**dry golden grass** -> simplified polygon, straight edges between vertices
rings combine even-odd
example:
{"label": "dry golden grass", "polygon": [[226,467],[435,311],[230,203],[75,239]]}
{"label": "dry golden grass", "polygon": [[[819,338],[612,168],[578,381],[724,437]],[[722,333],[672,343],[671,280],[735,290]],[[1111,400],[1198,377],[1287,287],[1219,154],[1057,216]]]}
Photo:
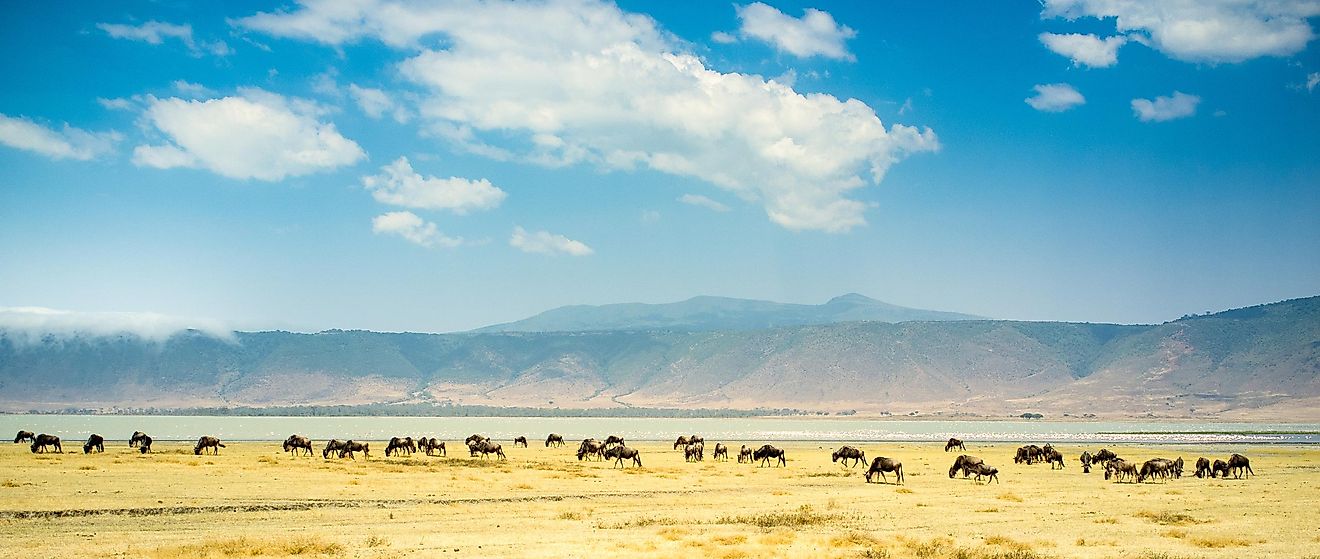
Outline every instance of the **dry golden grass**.
{"label": "dry golden grass", "polygon": [[942,453],[942,444],[863,444],[862,449],[902,459],[908,471],[906,485],[864,484],[862,469],[830,463],[831,444],[787,443],[788,468],[761,468],[732,461],[689,464],[667,443],[640,443],[647,468],[619,470],[608,463],[575,461],[571,449],[507,449],[509,461],[416,456],[332,461],[281,454],[278,443],[230,443],[220,456],[193,457],[190,444],[157,441],[155,454],[140,456],[118,442],[99,455],[32,455],[24,445],[0,446],[0,539],[24,543],[0,548],[0,557],[153,557],[157,558],[306,557],[398,558],[435,556],[582,557],[588,540],[594,556],[751,558],[776,557],[877,557],[893,559],[1215,559],[1246,556],[1279,559],[1315,555],[1319,540],[1308,512],[1320,507],[1320,486],[1312,479],[1320,466],[1320,451],[1306,447],[1268,446],[1205,449],[1108,445],[1123,457],[1219,456],[1234,451],[1249,455],[1259,476],[1248,480],[1204,480],[1193,478],[1146,484],[1105,482],[1101,474],[1082,475],[1074,460],[1083,447],[1060,447],[1072,461],[1066,470],[1012,464],[1013,445],[978,445],[969,452],[1000,468],[1001,483],[988,486],[945,474],[953,455]]}

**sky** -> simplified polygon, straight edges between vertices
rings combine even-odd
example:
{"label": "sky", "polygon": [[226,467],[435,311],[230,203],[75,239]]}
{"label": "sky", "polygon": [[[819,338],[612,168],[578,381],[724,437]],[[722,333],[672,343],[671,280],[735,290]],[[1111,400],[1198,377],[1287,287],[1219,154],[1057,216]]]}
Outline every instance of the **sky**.
{"label": "sky", "polygon": [[181,328],[455,332],[517,319],[562,305],[676,301],[705,294],[812,304],[852,291],[897,304],[1008,319],[1156,323],[1181,316],[1320,294],[1320,52],[1314,39],[1320,1],[1171,1],[1063,0],[1009,2],[600,2],[589,0],[413,2],[354,0],[289,3],[143,2],[9,5],[0,38],[0,240],[0,324],[135,324],[149,332]]}

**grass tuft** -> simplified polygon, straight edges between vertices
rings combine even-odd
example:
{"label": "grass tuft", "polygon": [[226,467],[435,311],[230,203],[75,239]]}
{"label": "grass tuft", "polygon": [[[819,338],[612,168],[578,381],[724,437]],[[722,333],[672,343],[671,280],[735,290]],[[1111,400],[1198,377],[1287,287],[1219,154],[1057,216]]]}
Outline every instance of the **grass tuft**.
{"label": "grass tuft", "polygon": [[294,538],[275,540],[258,540],[241,537],[234,539],[212,541],[196,544],[157,548],[148,556],[160,559],[215,559],[237,557],[277,557],[292,556],[315,557],[329,557],[342,555],[346,549],[338,543],[322,541],[310,538]]}
{"label": "grass tuft", "polygon": [[1136,513],[1137,517],[1149,520],[1161,525],[1184,525],[1198,524],[1203,523],[1189,514],[1165,511],[1165,512],[1140,511]]}
{"label": "grass tuft", "polygon": [[838,518],[836,515],[824,515],[815,513],[810,505],[803,505],[794,512],[774,512],[755,515],[723,516],[716,520],[715,524],[749,524],[765,529],[784,527],[798,527],[825,524]]}

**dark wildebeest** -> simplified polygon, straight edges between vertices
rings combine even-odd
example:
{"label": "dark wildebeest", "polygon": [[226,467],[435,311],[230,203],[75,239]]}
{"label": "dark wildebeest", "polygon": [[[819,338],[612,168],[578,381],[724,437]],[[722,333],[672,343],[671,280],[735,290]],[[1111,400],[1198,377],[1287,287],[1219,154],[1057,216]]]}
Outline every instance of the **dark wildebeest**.
{"label": "dark wildebeest", "polygon": [[686,448],[690,443],[688,436],[679,436],[674,443],[673,448],[674,450],[678,450],[681,447]]}
{"label": "dark wildebeest", "polygon": [[946,444],[945,451],[948,452],[954,449],[965,451],[966,449],[963,441],[959,439],[955,438],[950,438]]}
{"label": "dark wildebeest", "polygon": [[625,443],[624,438],[614,435],[610,435],[604,440],[603,446],[607,448],[614,445],[624,445]]}
{"label": "dark wildebeest", "polygon": [[580,461],[593,456],[603,459],[604,445],[595,439],[589,438],[582,441],[577,452],[577,457]]}
{"label": "dark wildebeest", "polygon": [[1176,479],[1180,479],[1184,469],[1184,462],[1181,456],[1173,461],[1172,475]]}
{"label": "dark wildebeest", "polygon": [[972,472],[971,468],[975,465],[983,464],[983,460],[977,457],[966,455],[959,455],[949,470],[948,475],[949,478],[954,478],[957,473],[961,471],[964,478],[967,478]]}
{"label": "dark wildebeest", "polygon": [[1058,451],[1052,448],[1045,453],[1043,459],[1050,464],[1052,470],[1057,465],[1059,469],[1067,467],[1062,454]]}
{"label": "dark wildebeest", "polygon": [[46,453],[49,447],[53,446],[58,453],[62,453],[62,447],[60,438],[56,436],[45,434],[39,434],[33,438],[30,448],[33,453]]}
{"label": "dark wildebeest", "polygon": [[631,459],[636,467],[642,467],[642,463],[640,459],[640,453],[636,450],[628,447],[622,444],[618,445],[605,450],[603,455],[605,459],[615,459],[617,467],[624,468],[625,466],[623,462],[626,459]]}
{"label": "dark wildebeest", "polygon": [[508,460],[502,449],[502,445],[489,440],[472,443],[476,447],[474,453],[478,451],[483,459],[494,453],[500,460]]}
{"label": "dark wildebeest", "polygon": [[342,446],[339,451],[340,458],[346,457],[355,460],[354,453],[356,452],[360,452],[364,455],[364,459],[369,459],[369,443],[360,443],[352,440],[348,440],[342,444]]}
{"label": "dark wildebeest", "polygon": [[1089,451],[1083,451],[1079,458],[1082,464],[1083,473],[1089,473],[1093,458]]}
{"label": "dark wildebeest", "polygon": [[704,444],[704,437],[697,435],[689,435],[688,440],[690,444]]}
{"label": "dark wildebeest", "polygon": [[1125,477],[1129,477],[1135,480],[1138,475],[1138,468],[1136,464],[1127,462],[1121,459],[1116,458],[1107,462],[1105,466],[1105,479],[1108,480],[1112,478],[1116,481],[1122,481]]}
{"label": "dark wildebeest", "polygon": [[761,463],[761,466],[769,466],[773,465],[772,459],[777,459],[779,465],[786,467],[786,454],[784,450],[775,447],[769,444],[765,444],[753,453],[753,460]]}
{"label": "dark wildebeest", "polygon": [[1248,458],[1240,454],[1234,453],[1230,457],[1227,463],[1228,467],[1234,475],[1235,479],[1245,475],[1248,477],[1255,474],[1251,468],[1250,463]]}
{"label": "dark wildebeest", "polygon": [[547,448],[551,446],[564,446],[565,442],[562,436],[558,434],[550,433],[545,442],[545,445]]}
{"label": "dark wildebeest", "polygon": [[283,448],[284,452],[288,452],[296,456],[300,450],[304,451],[308,456],[312,456],[313,452],[312,441],[307,437],[295,434],[289,436],[283,444]]}
{"label": "dark wildebeest", "polygon": [[1147,461],[1142,465],[1138,473],[1137,478],[1138,483],[1142,482],[1149,478],[1159,477],[1160,479],[1165,480],[1171,475],[1174,464],[1172,461],[1161,458],[1156,458]]}
{"label": "dark wildebeest", "polygon": [[974,481],[980,481],[984,476],[987,486],[992,479],[997,483],[1000,483],[997,469],[982,462],[967,467],[970,472],[975,474]]}
{"label": "dark wildebeest", "polygon": [[32,442],[36,436],[34,432],[23,430],[18,431],[14,440],[14,444],[25,442]]}
{"label": "dark wildebeest", "polygon": [[323,459],[327,459],[331,453],[340,453],[343,449],[345,443],[336,439],[330,439],[327,443],[323,450]]}
{"label": "dark wildebeest", "polygon": [[717,442],[714,448],[713,455],[713,459],[718,460],[728,460],[728,448],[722,443]]}
{"label": "dark wildebeest", "polygon": [[696,461],[704,461],[704,443],[689,443],[684,449],[685,457],[685,461],[691,462]]}
{"label": "dark wildebeest", "polygon": [[1209,477],[1211,473],[1210,465],[1210,461],[1204,457],[1197,458],[1195,476],[1198,478],[1202,478]]}
{"label": "dark wildebeest", "polygon": [[1230,474],[1228,463],[1222,460],[1215,460],[1212,465],[1211,470],[1211,478],[1218,477],[1226,478]]}
{"label": "dark wildebeest", "polygon": [[464,440],[465,444],[470,445],[474,442],[486,441],[489,438],[479,434],[472,434]]}
{"label": "dark wildebeest", "polygon": [[417,440],[418,450],[424,452],[429,456],[434,456],[437,450],[442,455],[447,455],[445,447],[445,443],[435,438],[426,438],[424,437]]}
{"label": "dark wildebeest", "polygon": [[1104,448],[1103,448],[1092,456],[1092,464],[1102,463],[1106,463],[1118,458],[1116,454]]}
{"label": "dark wildebeest", "polygon": [[1043,455],[1044,450],[1040,447],[1035,445],[1027,445],[1017,449],[1014,459],[1014,463],[1025,463],[1029,465],[1041,460]]}
{"label": "dark wildebeest", "polygon": [[843,465],[847,466],[849,460],[853,460],[853,466],[866,463],[866,458],[864,452],[854,447],[845,445],[832,453],[832,462],[836,462],[843,461]]}
{"label": "dark wildebeest", "polygon": [[218,455],[219,448],[225,448],[225,446],[218,438],[211,436],[200,437],[194,448],[194,455],[201,455],[207,448],[211,449],[214,455]]}
{"label": "dark wildebeest", "polygon": [[738,458],[738,463],[751,463],[753,451],[745,445],[742,445],[740,451]]}
{"label": "dark wildebeest", "polygon": [[153,440],[152,438],[144,434],[142,434],[138,441],[138,447],[141,454],[146,454],[150,452],[151,447]]}
{"label": "dark wildebeest", "polygon": [[398,437],[392,437],[388,443],[385,452],[385,456],[398,455],[404,452],[410,455],[416,451],[416,445],[414,441],[411,437],[402,438]]}
{"label": "dark wildebeest", "polygon": [[902,484],[904,479],[901,462],[896,460],[884,457],[876,457],[872,462],[869,470],[866,472],[865,477],[867,483],[871,482],[873,475],[878,474],[886,484],[887,483],[886,472],[894,472],[896,475],[896,484]]}
{"label": "dark wildebeest", "polygon": [[98,452],[104,452],[104,438],[98,434],[92,434],[88,439],[83,446],[84,453],[88,454],[95,450]]}
{"label": "dark wildebeest", "polygon": [[513,443],[515,447],[521,444],[524,448],[528,448],[528,439],[524,436],[519,436],[514,438]]}
{"label": "dark wildebeest", "polygon": [[135,431],[129,440],[129,448],[138,447],[141,442],[147,435],[140,431]]}

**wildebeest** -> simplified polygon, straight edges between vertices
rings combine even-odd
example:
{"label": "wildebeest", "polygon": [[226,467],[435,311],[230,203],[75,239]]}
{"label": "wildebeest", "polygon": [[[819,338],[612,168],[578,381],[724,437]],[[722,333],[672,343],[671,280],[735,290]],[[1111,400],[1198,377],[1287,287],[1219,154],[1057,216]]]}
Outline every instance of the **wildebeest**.
{"label": "wildebeest", "polygon": [[545,442],[545,445],[547,448],[551,446],[564,446],[565,443],[563,438],[560,434],[550,433]]}
{"label": "wildebeest", "polygon": [[984,476],[987,486],[992,479],[997,483],[1001,483],[997,475],[998,469],[981,462],[968,467],[968,471],[975,474],[974,481],[981,481]]}
{"label": "wildebeest", "polygon": [[88,454],[95,450],[98,452],[104,452],[104,438],[98,434],[91,434],[83,446],[84,453]]}
{"label": "wildebeest", "polygon": [[1127,462],[1121,459],[1116,458],[1105,463],[1105,479],[1108,480],[1112,478],[1116,481],[1122,481],[1125,477],[1129,477],[1135,480],[1138,475],[1138,468],[1136,464]]}
{"label": "wildebeest", "polygon": [[520,443],[524,448],[528,448],[528,439],[524,436],[518,436],[513,439],[513,444],[516,448]]}
{"label": "wildebeest", "polygon": [[866,458],[864,452],[854,447],[845,445],[841,447],[832,453],[832,462],[839,462],[841,459],[846,467],[849,460],[853,461],[852,466],[866,463]]}
{"label": "wildebeest", "polygon": [[39,434],[33,438],[30,447],[32,453],[44,453],[48,451],[48,447],[53,446],[58,453],[63,453],[60,437],[46,434]]}
{"label": "wildebeest", "polygon": [[576,454],[579,461],[595,456],[603,460],[604,445],[599,441],[593,438],[589,438],[582,441]]}
{"label": "wildebeest", "polygon": [[689,435],[688,440],[690,444],[704,444],[704,437],[697,435]]}
{"label": "wildebeest", "polygon": [[214,455],[218,455],[219,449],[227,447],[217,438],[212,436],[201,436],[198,440],[194,448],[194,455],[201,455],[207,448],[211,449]]}
{"label": "wildebeest", "polygon": [[876,457],[872,462],[869,470],[866,472],[865,477],[867,483],[871,482],[873,475],[879,474],[883,481],[887,483],[886,472],[894,472],[896,475],[896,484],[902,484],[904,480],[902,467],[902,463],[896,460],[884,457]]}
{"label": "wildebeest", "polygon": [[140,431],[135,431],[132,435],[129,440],[129,448],[138,447],[143,439],[148,437],[146,434]]}
{"label": "wildebeest", "polygon": [[385,452],[385,456],[398,455],[405,452],[410,455],[416,451],[416,445],[412,437],[407,437],[403,438],[397,437],[392,437],[388,443]]}
{"label": "wildebeest", "polygon": [[690,443],[689,437],[684,435],[677,438],[673,445],[673,450],[677,450],[681,447],[686,448]]}
{"label": "wildebeest", "polygon": [[753,452],[753,460],[761,463],[761,466],[772,466],[772,459],[777,459],[779,465],[786,467],[786,455],[785,451],[769,444],[766,444]]}
{"label": "wildebeest", "polygon": [[146,454],[150,452],[151,447],[153,440],[152,438],[144,434],[142,434],[138,441],[138,447],[141,454]]}
{"label": "wildebeest", "polygon": [[343,450],[345,442],[335,439],[330,439],[327,443],[323,450],[323,459],[328,459],[331,453],[336,453],[337,455]]}
{"label": "wildebeest", "polygon": [[1079,459],[1082,464],[1083,473],[1089,473],[1093,458],[1089,451],[1083,451],[1079,458]]}
{"label": "wildebeest", "polygon": [[1050,464],[1051,469],[1055,469],[1056,464],[1060,469],[1066,467],[1063,456],[1060,452],[1052,448],[1045,452],[1043,459]]}
{"label": "wildebeest", "polygon": [[283,448],[284,452],[288,452],[296,456],[300,450],[305,452],[310,457],[313,453],[312,441],[307,437],[295,434],[289,436],[283,444]]}
{"label": "wildebeest", "polygon": [[640,453],[635,449],[630,448],[620,443],[604,451],[603,455],[605,459],[614,459],[617,466],[621,468],[625,467],[623,461],[626,459],[631,459],[636,467],[642,467],[642,463],[640,459]]}
{"label": "wildebeest", "polygon": [[1102,449],[1092,456],[1092,464],[1101,463],[1106,463],[1118,458],[1116,454],[1103,447]]}
{"label": "wildebeest", "polygon": [[416,442],[418,442],[419,451],[423,451],[429,456],[434,456],[436,452],[443,456],[447,456],[447,452],[444,441],[440,441],[436,438],[422,438]]}
{"label": "wildebeest", "polygon": [[369,459],[369,443],[362,443],[351,440],[344,442],[339,450],[339,454],[340,458],[346,457],[355,460],[354,453],[356,452],[360,452],[364,455],[364,459]]}
{"label": "wildebeest", "polygon": [[1172,475],[1176,479],[1180,479],[1183,472],[1184,466],[1184,462],[1181,456],[1173,461]]}
{"label": "wildebeest", "polygon": [[470,446],[474,442],[476,442],[488,440],[488,437],[478,434],[473,434],[466,438],[464,442]]}
{"label": "wildebeest", "polygon": [[690,443],[684,448],[685,460],[690,462],[695,461],[704,461],[704,443]]}
{"label": "wildebeest", "polygon": [[1211,470],[1211,477],[1221,477],[1226,478],[1230,472],[1229,467],[1227,462],[1222,460],[1215,460],[1212,465]]}
{"label": "wildebeest", "polygon": [[1029,465],[1039,461],[1042,459],[1044,451],[1041,447],[1034,445],[1027,445],[1017,449],[1014,459],[1014,463],[1025,463]]}
{"label": "wildebeest", "polygon": [[718,460],[728,460],[728,448],[722,443],[717,442],[714,448],[713,455],[713,459]]}
{"label": "wildebeest", "polygon": [[947,442],[944,450],[948,452],[954,449],[965,451],[966,450],[965,445],[963,441],[957,438],[950,438]]}
{"label": "wildebeest", "polygon": [[968,477],[972,472],[971,468],[976,465],[985,463],[978,457],[967,455],[959,455],[955,460],[948,473],[948,478],[954,478],[957,473],[961,471],[964,478]]}
{"label": "wildebeest", "polygon": [[1240,454],[1234,453],[1230,457],[1227,463],[1228,468],[1233,472],[1235,479],[1244,475],[1249,476],[1254,475],[1248,458]]}
{"label": "wildebeest", "polygon": [[1210,477],[1212,475],[1210,461],[1204,457],[1197,458],[1195,476],[1198,478]]}
{"label": "wildebeest", "polygon": [[739,463],[752,463],[752,458],[753,450],[749,448],[746,445],[742,445],[739,453],[738,460]]}
{"label": "wildebeest", "polygon": [[1137,475],[1137,483],[1142,482],[1149,478],[1159,477],[1161,479],[1166,479],[1171,475],[1174,465],[1172,461],[1161,458],[1154,458],[1143,463]]}
{"label": "wildebeest", "polygon": [[624,445],[625,443],[624,438],[614,435],[610,435],[604,440],[603,446],[607,448],[614,445]]}
{"label": "wildebeest", "polygon": [[32,442],[36,436],[34,432],[23,430],[18,431],[14,440],[14,444],[25,442]]}
{"label": "wildebeest", "polygon": [[489,440],[482,441],[474,442],[470,445],[470,450],[472,450],[473,454],[480,453],[483,459],[494,453],[499,459],[508,460],[502,449],[502,445]]}

